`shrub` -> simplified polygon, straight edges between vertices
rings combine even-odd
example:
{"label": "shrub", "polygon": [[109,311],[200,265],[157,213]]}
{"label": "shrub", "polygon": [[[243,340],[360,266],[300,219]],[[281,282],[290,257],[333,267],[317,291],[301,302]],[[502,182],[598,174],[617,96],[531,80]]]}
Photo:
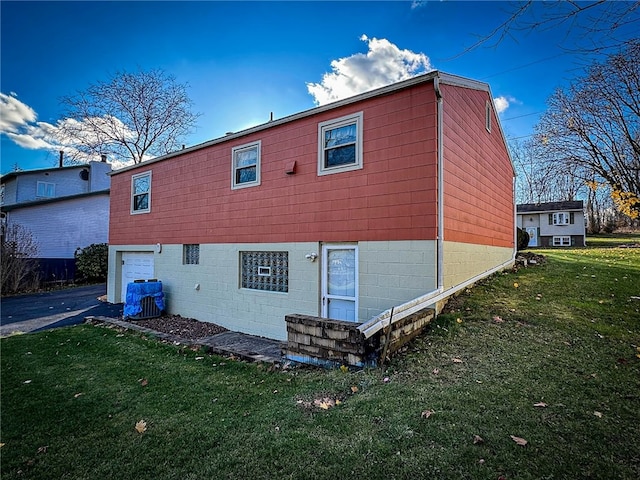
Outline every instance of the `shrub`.
{"label": "shrub", "polygon": [[38,287],[40,278],[39,263],[35,257],[38,252],[38,246],[30,230],[19,224],[11,224],[6,227],[0,247],[1,253],[1,286],[3,294],[14,293],[33,290]]}
{"label": "shrub", "polygon": [[104,243],[90,245],[82,249],[77,249],[75,253],[77,275],[90,282],[103,282],[107,280],[108,266],[108,245]]}
{"label": "shrub", "polygon": [[520,251],[525,249],[529,246],[528,245],[530,238],[528,233],[524,230],[520,228],[517,228],[517,250]]}

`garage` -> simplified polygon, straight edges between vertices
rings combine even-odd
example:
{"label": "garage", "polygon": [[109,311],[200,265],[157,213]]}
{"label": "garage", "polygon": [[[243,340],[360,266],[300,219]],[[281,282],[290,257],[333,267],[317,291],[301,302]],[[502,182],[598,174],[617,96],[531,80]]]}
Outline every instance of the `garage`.
{"label": "garage", "polygon": [[147,280],[155,277],[154,270],[154,252],[122,252],[122,275],[121,302],[125,302],[127,284],[140,279]]}

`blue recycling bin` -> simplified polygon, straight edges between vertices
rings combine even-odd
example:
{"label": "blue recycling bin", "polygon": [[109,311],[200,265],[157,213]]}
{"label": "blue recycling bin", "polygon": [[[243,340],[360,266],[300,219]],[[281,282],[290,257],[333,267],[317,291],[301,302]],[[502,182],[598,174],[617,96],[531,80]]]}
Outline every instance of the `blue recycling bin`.
{"label": "blue recycling bin", "polygon": [[124,319],[133,319],[138,320],[158,317],[161,316],[165,309],[164,295],[161,281],[148,281],[146,282],[133,282],[127,284],[126,296],[123,314]]}

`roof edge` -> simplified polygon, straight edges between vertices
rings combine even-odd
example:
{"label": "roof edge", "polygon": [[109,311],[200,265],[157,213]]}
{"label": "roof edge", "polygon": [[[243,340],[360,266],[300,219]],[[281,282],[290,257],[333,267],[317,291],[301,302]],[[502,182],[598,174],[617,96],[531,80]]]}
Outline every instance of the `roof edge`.
{"label": "roof edge", "polygon": [[385,95],[420,84],[432,82],[437,77],[441,83],[490,92],[489,84],[463,77],[442,72],[436,69],[426,73],[415,76],[405,80],[381,87],[330,103],[305,110],[243,130],[220,137],[148,160],[116,170],[112,170],[108,175],[113,176],[146,165],[168,160],[174,157],[255,133],[277,126],[355,103],[372,98]]}

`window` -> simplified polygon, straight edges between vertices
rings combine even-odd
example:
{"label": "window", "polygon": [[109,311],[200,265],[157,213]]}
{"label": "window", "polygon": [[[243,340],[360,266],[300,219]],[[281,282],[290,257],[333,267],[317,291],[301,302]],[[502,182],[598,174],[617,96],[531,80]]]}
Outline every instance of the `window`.
{"label": "window", "polygon": [[363,168],[362,155],[362,134],[363,112],[325,122],[319,123],[318,175],[323,175],[359,169]]}
{"label": "window", "polygon": [[5,195],[5,185],[3,184],[1,185],[0,186],[0,205],[4,205]]}
{"label": "window", "polygon": [[151,172],[147,172],[132,176],[132,188],[131,211],[132,214],[141,213],[146,213],[150,212],[151,202]]}
{"label": "window", "polygon": [[254,251],[252,252],[240,252],[241,272],[241,287],[250,289],[284,293],[288,292],[288,252],[266,251]]}
{"label": "window", "polygon": [[260,185],[260,170],[261,148],[261,142],[259,141],[232,148],[232,189],[236,189]]}
{"label": "window", "polygon": [[553,239],[553,246],[571,246],[571,237],[569,236],[554,236]]}
{"label": "window", "polygon": [[199,250],[200,244],[184,244],[183,247],[183,265],[195,265],[199,264]]}
{"label": "window", "polygon": [[573,213],[565,212],[557,212],[549,215],[549,224],[556,225],[566,225],[574,223]]}
{"label": "window", "polygon": [[492,125],[492,110],[491,103],[490,101],[486,101],[485,110],[485,127],[488,132],[491,133]]}
{"label": "window", "polygon": [[36,196],[38,197],[51,198],[55,197],[55,184],[53,183],[37,181],[37,191]]}

